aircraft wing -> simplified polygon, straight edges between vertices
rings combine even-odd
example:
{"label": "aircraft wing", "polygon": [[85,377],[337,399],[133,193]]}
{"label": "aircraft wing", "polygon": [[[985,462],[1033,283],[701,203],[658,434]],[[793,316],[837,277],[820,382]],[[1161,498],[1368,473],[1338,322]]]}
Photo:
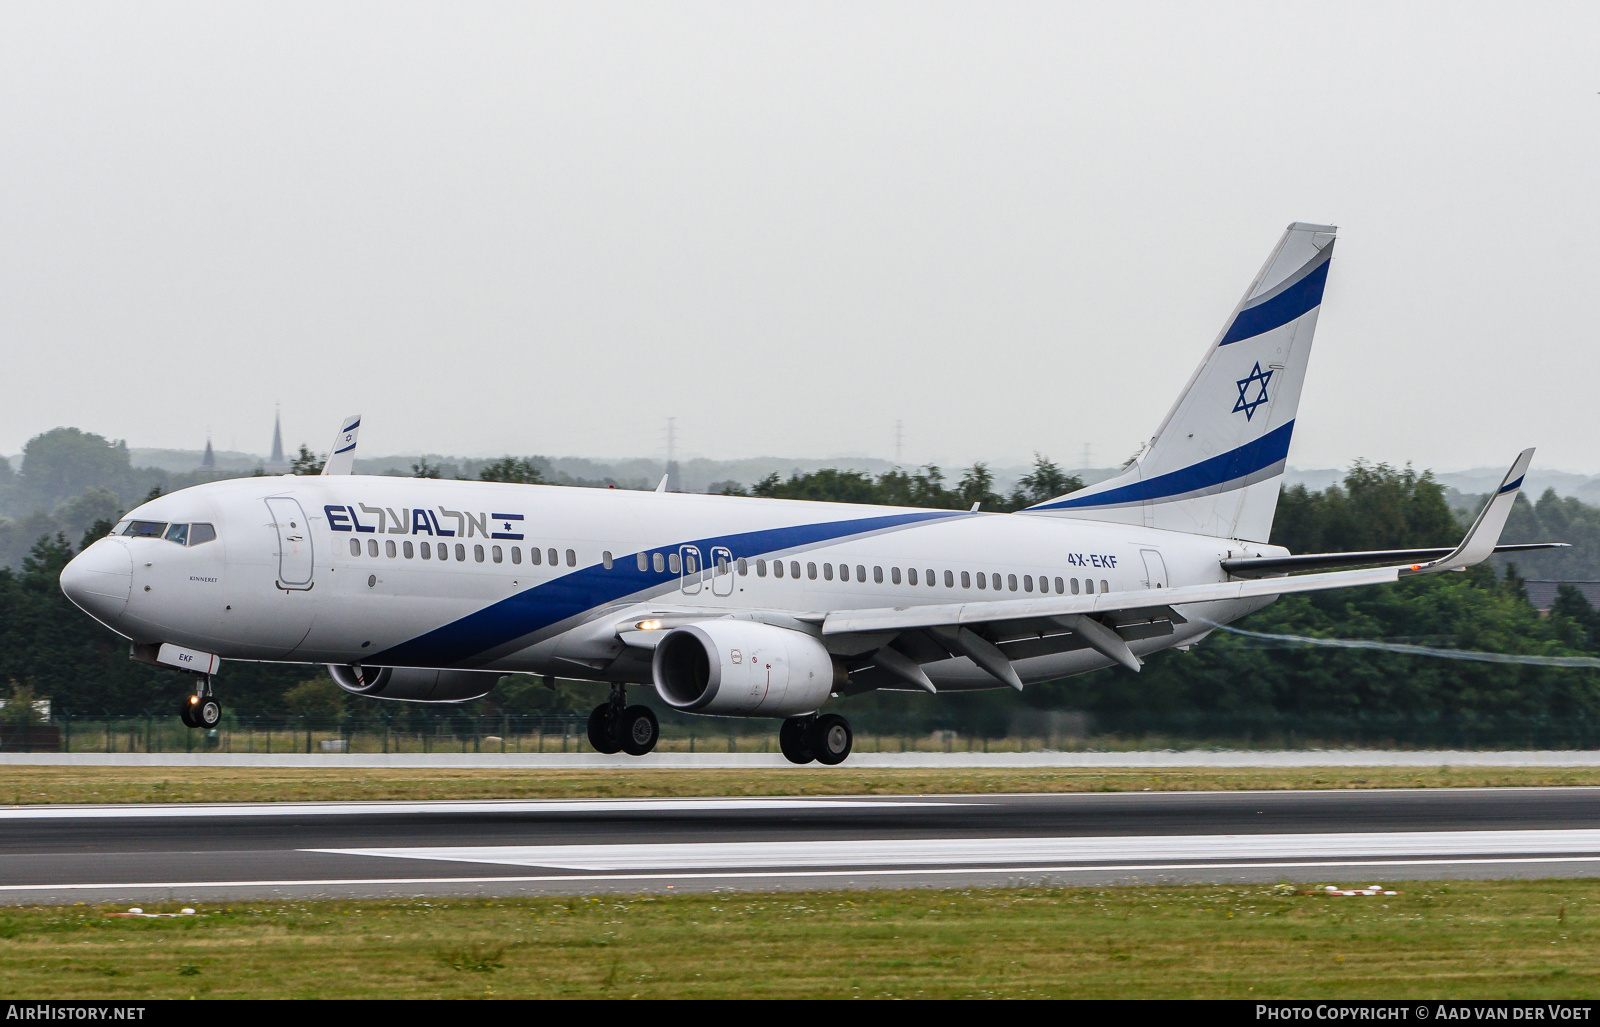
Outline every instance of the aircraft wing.
{"label": "aircraft wing", "polygon": [[1492,555],[1532,456],[1532,448],[1519,456],[1456,550],[1429,552],[1435,559],[1388,566],[1087,595],[833,611],[820,617],[820,630],[826,639],[855,635],[882,638],[871,664],[885,675],[930,691],[934,690],[918,663],[964,654],[1002,683],[1022,688],[1010,660],[1030,653],[1028,646],[1090,647],[1134,671],[1142,665],[1126,642],[1171,633],[1173,624],[1186,623],[1180,608],[1189,604],[1244,599],[1393,582],[1406,575],[1465,569]]}

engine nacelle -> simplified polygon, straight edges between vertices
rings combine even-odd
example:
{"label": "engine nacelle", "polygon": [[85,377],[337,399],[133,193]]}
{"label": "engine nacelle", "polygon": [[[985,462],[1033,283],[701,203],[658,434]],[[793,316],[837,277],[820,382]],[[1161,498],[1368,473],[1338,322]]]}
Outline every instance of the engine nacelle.
{"label": "engine nacelle", "polygon": [[717,715],[785,717],[814,711],[847,679],[845,670],[816,638],[800,631],[748,621],[714,620],[684,625],[664,635],[655,649],[652,666],[654,684],[663,702],[686,712]]}
{"label": "engine nacelle", "polygon": [[464,702],[486,695],[494,686],[502,675],[496,672],[399,668],[374,668],[355,665],[327,665],[334,681],[347,692],[368,697],[415,702]]}

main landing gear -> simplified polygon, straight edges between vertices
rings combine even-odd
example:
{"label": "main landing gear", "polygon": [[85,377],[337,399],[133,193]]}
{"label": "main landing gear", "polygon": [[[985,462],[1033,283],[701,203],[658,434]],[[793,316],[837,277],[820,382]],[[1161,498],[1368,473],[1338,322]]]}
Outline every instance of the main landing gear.
{"label": "main landing gear", "polygon": [[624,685],[614,683],[610,699],[594,709],[589,718],[587,732],[591,746],[598,752],[611,755],[621,751],[633,756],[642,756],[652,751],[659,738],[659,726],[655,714],[648,707],[641,705],[627,706]]}
{"label": "main landing gear", "polygon": [[188,727],[208,730],[214,728],[220,723],[222,711],[219,701],[215,697],[211,675],[200,675],[194,694],[185,698],[180,711],[180,719]]}
{"label": "main landing gear", "polygon": [[803,765],[814,761],[827,765],[838,765],[846,759],[852,750],[853,735],[847,720],[836,713],[787,718],[779,730],[779,743],[784,756],[792,763]]}

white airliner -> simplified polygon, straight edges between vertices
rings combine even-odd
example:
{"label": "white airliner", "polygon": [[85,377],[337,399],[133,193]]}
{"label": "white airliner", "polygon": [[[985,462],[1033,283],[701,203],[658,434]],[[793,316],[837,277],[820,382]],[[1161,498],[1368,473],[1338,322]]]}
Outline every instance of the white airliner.
{"label": "white airliner", "polygon": [[689,714],[784,718],[779,738],[790,761],[838,764],[851,752],[851,728],[840,715],[817,712],[829,699],[881,688],[938,692],[1028,685],[1117,665],[1138,671],[1143,656],[1194,642],[1286,593],[1393,582],[1403,575],[1465,569],[1492,554],[1533,453],[1521,453],[1458,549],[1292,556],[1268,541],[1336,233],[1332,226],[1291,224],[1140,457],[1118,476],[1015,514],[920,509],[350,474],[360,419],[346,420],[322,475],[242,478],[194,486],[143,504],[66,566],[60,585],[75,604],[132,642],[133,658],[194,673],[197,684],[181,715],[190,726],[215,726],[221,713],[212,682],[222,659],[323,664],[347,692],[386,699],[451,703],[484,696],[504,673],[525,673],[610,683],[611,695],[590,717],[589,736],[597,751],[647,754],[659,736],[654,713],[624,699],[627,684],[652,685],[662,703]]}

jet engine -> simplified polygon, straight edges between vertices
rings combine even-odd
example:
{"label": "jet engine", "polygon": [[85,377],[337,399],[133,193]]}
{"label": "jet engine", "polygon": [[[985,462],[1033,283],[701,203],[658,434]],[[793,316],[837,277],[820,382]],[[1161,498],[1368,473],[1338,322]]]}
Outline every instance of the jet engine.
{"label": "jet engine", "polygon": [[415,702],[462,702],[478,698],[488,693],[502,675],[495,672],[401,668],[375,668],[356,665],[327,665],[333,680],[347,692],[368,697]]}
{"label": "jet engine", "polygon": [[715,715],[786,717],[815,711],[847,679],[845,670],[815,637],[799,631],[754,622],[729,619],[699,622],[676,628],[662,638],[655,649],[652,666],[654,685],[663,702],[686,712]]}

